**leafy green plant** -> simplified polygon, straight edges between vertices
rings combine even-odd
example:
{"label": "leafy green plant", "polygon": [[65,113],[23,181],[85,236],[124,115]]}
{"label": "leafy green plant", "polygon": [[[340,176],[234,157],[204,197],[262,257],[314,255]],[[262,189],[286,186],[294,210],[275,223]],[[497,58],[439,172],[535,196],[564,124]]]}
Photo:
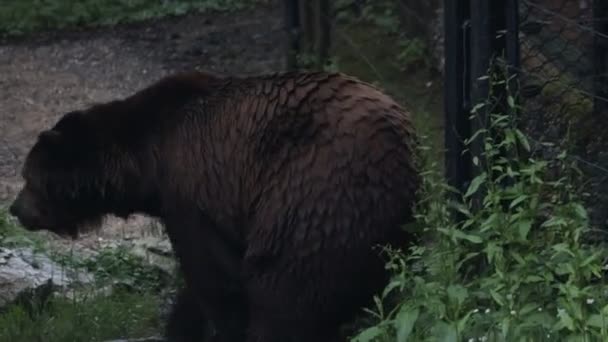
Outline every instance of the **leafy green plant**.
{"label": "leafy green plant", "polygon": [[[512,112],[517,108],[515,97],[508,95],[507,100],[509,107],[506,113],[499,113],[489,100],[473,108],[472,119],[479,120],[478,111],[485,110],[489,112],[488,123],[465,143],[481,145],[481,154],[473,156],[473,164],[480,171],[464,193],[460,193],[446,184],[437,170],[436,163],[427,164],[424,174],[424,184],[416,211],[417,223],[423,227],[425,244],[420,244],[405,251],[389,251],[391,258],[387,265],[393,273],[392,281],[377,299],[375,308],[368,311],[376,322],[356,334],[352,341],[579,341],[608,340],[608,302],[602,281],[607,254],[602,246],[587,243],[583,238],[591,227],[577,186],[580,181],[580,173],[565,151],[552,160],[535,157],[528,139],[518,128]],[[492,78],[492,84],[506,85],[505,80]]]}

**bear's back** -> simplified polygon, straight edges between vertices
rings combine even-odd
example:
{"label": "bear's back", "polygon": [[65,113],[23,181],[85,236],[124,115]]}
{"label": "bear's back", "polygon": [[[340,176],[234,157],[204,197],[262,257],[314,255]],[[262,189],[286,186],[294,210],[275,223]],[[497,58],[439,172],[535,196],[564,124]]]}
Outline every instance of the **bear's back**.
{"label": "bear's back", "polygon": [[326,156],[326,168],[338,160],[347,158],[353,165],[380,154],[389,149],[400,149],[405,153],[410,154],[414,137],[410,114],[390,97],[375,87],[352,77],[339,73],[302,73],[295,72],[241,79],[244,95],[241,100],[240,115],[235,121],[244,123],[249,129],[245,134],[253,149],[254,158],[264,164],[264,168],[283,167],[285,163],[302,163],[303,154],[313,158]]}
{"label": "bear's back", "polygon": [[[258,226],[256,244],[250,246],[250,253],[262,255],[273,249],[291,250],[302,255],[316,253],[324,242],[336,248],[353,248],[384,240],[396,226],[406,221],[409,214],[407,204],[413,201],[418,182],[414,160],[414,136],[408,112],[389,97],[373,86],[342,74],[312,73],[289,73],[245,80],[252,104],[247,111],[253,131],[248,134],[254,137],[250,149],[254,166],[247,170],[256,170],[253,185],[254,192],[254,227]],[[279,246],[275,236],[283,236]]]}

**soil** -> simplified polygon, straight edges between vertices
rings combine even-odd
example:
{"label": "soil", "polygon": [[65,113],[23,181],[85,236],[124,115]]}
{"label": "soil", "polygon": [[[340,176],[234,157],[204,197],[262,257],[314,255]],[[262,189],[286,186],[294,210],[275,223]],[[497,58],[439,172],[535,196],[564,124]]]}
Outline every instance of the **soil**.
{"label": "soil", "polygon": [[[286,42],[282,24],[282,11],[278,5],[269,5],[247,11],[197,14],[119,26],[43,33],[25,38],[0,41],[0,206],[7,204],[13,199],[22,183],[19,173],[25,156],[40,131],[50,126],[65,112],[84,107],[96,102],[102,102],[126,96],[169,73],[190,69],[201,69],[232,74],[256,74],[284,70]],[[80,238],[77,243],[92,246],[100,240],[127,238],[146,234],[155,223],[142,215],[126,221],[111,218],[100,231]]]}

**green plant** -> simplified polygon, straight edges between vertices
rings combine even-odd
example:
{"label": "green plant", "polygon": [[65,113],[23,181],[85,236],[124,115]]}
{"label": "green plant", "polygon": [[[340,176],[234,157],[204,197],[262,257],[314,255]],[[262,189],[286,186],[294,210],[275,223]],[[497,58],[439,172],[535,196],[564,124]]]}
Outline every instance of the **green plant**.
{"label": "green plant", "polygon": [[[491,101],[474,106],[472,119],[479,120],[478,111],[488,110],[490,120],[465,143],[482,145],[481,154],[473,157],[473,162],[480,172],[463,195],[444,183],[435,163],[426,164],[421,199],[416,209],[416,222],[424,228],[424,240],[430,242],[412,247],[407,251],[388,251],[391,258],[387,265],[394,275],[392,281],[377,299],[375,309],[368,311],[376,322],[358,332],[352,341],[556,341],[599,341],[608,339],[608,301],[601,281],[607,254],[602,246],[587,244],[583,238],[590,229],[586,211],[578,191],[580,173],[565,151],[552,160],[536,158],[525,135],[518,129],[512,111],[517,108],[515,96],[507,96],[508,110],[499,114]],[[492,77],[491,84],[507,86],[504,79]]]}

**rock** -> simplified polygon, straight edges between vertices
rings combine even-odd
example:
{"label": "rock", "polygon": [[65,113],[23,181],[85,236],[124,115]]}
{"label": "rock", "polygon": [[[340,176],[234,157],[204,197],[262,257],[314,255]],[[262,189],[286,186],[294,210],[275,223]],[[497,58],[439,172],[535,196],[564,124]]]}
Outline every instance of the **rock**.
{"label": "rock", "polygon": [[165,272],[171,275],[173,274],[176,268],[176,261],[173,254],[170,242],[166,236],[148,236],[147,237],[139,238],[132,241],[133,244],[132,253],[143,258],[151,264],[161,269]]}
{"label": "rock", "polygon": [[43,254],[36,253],[30,248],[9,249],[0,247],[0,308],[12,302],[18,298],[24,293],[31,291],[36,292],[37,289],[45,286],[62,289],[66,289],[74,285],[91,283],[94,279],[93,275],[81,270],[75,270],[52,261],[49,257]]}

